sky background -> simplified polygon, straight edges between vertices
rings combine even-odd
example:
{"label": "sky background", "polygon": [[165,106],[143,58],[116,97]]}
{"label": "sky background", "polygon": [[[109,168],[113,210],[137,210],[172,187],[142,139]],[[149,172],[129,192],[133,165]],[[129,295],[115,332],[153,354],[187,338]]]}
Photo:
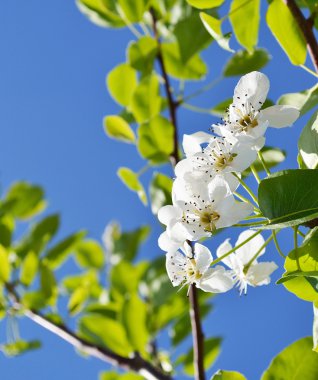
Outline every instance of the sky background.
{"label": "sky background", "polygon": [[[100,239],[105,226],[111,220],[118,220],[127,230],[149,222],[152,226],[152,236],[142,248],[141,257],[160,254],[155,242],[161,230],[154,216],[118,180],[116,173],[118,166],[128,166],[135,170],[141,169],[143,163],[133,146],[121,144],[107,138],[103,132],[102,119],[104,115],[117,113],[119,109],[106,91],[105,76],[116,65],[125,60],[125,46],[134,37],[126,30],[106,30],[91,24],[77,9],[73,0],[39,1],[2,0],[0,17],[1,53],[0,68],[0,183],[3,190],[16,180],[25,180],[42,185],[45,189],[49,203],[49,212],[62,212],[60,237],[82,228],[88,229],[90,236]],[[304,336],[311,335],[312,321],[312,306],[287,292],[284,287],[273,282],[270,286],[249,290],[247,296],[241,298],[235,290],[216,298],[214,311],[203,324],[207,336],[220,335],[224,337],[222,352],[213,369],[228,369],[241,371],[250,380],[258,379],[271,360],[283,347]],[[75,373],[77,380],[97,379],[97,373],[108,367],[94,359],[85,359],[77,356],[72,347],[28,321],[21,320],[21,336],[26,339],[40,339],[44,342],[41,350],[10,360],[0,354],[1,379],[49,380],[73,378]],[[281,94],[305,89],[314,85],[316,79],[290,63],[262,21],[259,45],[269,49],[273,59],[264,71],[271,80],[270,98],[276,101]],[[288,158],[279,168],[296,168],[297,138],[308,117],[304,117],[292,128],[281,130],[268,130],[267,145],[278,146],[288,151]],[[181,133],[191,133],[207,129],[216,118],[183,110],[178,116]],[[210,107],[231,96],[237,78],[230,78],[194,102],[203,107]],[[229,54],[213,44],[203,55],[211,69],[207,80],[218,77]],[[273,247],[269,245],[267,259],[277,261],[280,267],[272,278],[278,279],[282,273],[282,261]],[[236,230],[216,237],[210,245],[212,250],[229,235],[235,241],[240,231]],[[290,233],[284,232],[279,236],[284,253],[291,248]],[[0,322],[0,343],[6,340],[6,322]],[[188,93],[203,85],[197,83],[185,88]],[[65,273],[74,268],[70,265],[63,269]],[[144,178],[146,183],[149,179],[148,173]]]}

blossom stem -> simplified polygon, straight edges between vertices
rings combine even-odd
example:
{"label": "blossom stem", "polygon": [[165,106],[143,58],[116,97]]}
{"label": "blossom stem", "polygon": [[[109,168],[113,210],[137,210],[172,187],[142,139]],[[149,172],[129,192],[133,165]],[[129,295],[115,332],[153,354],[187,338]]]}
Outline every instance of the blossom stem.
{"label": "blossom stem", "polygon": [[259,208],[254,205],[250,200],[240,194],[236,192],[234,192],[234,195],[241,200],[253,206],[254,207],[254,211],[255,213],[259,213],[260,212]]}
{"label": "blossom stem", "polygon": [[273,229],[272,234],[275,246],[277,250],[281,257],[286,258],[286,256],[282,251],[279,245],[277,237],[277,233],[275,229],[274,231]]}
{"label": "blossom stem", "polygon": [[262,181],[261,180],[256,169],[254,165],[252,164],[250,167],[251,171],[255,178],[258,184]]}
{"label": "blossom stem", "polygon": [[306,235],[298,229],[297,232],[300,236],[304,238]]}
{"label": "blossom stem", "polygon": [[258,156],[260,160],[267,175],[268,177],[271,174],[269,168],[268,168],[263,156],[261,152],[262,151],[258,151]]}
{"label": "blossom stem", "polygon": [[260,220],[262,221],[258,221],[249,223],[240,223],[232,225],[232,227],[250,227],[264,225],[266,224],[264,220]]}
{"label": "blossom stem", "polygon": [[271,235],[264,243],[259,249],[249,262],[248,262],[244,268],[244,271],[246,274],[253,263],[257,258],[260,254],[263,249],[273,240],[273,235]]}
{"label": "blossom stem", "polygon": [[181,104],[206,92],[216,86],[223,78],[223,77],[221,74],[220,76],[205,85],[201,88],[185,97],[180,101],[180,105]]}
{"label": "blossom stem", "polygon": [[226,253],[213,261],[212,260],[211,266],[212,266],[218,263],[228,256],[232,253],[236,251],[239,248],[243,246],[255,237],[261,233],[261,230],[260,230],[258,231],[257,231],[248,238],[238,245],[236,246]]}
{"label": "blossom stem", "polygon": [[205,380],[204,360],[203,362],[204,354],[204,335],[202,329],[200,317],[200,312],[198,298],[198,293],[195,284],[191,284],[189,289],[190,311],[190,315],[192,331],[193,342],[194,362],[195,375],[195,379],[200,380]]}
{"label": "blossom stem", "polygon": [[211,114],[211,113],[210,109],[206,108],[199,107],[197,106],[182,102],[181,105],[181,107],[185,108],[192,111],[200,113]]}
{"label": "blossom stem", "polygon": [[317,78],[318,78],[318,74],[306,66],[304,65],[300,65],[300,67],[309,73]]}
{"label": "blossom stem", "polygon": [[256,197],[253,193],[249,186],[235,173],[233,172],[232,174],[236,177],[242,186],[247,192],[256,204],[258,207],[258,201]]}

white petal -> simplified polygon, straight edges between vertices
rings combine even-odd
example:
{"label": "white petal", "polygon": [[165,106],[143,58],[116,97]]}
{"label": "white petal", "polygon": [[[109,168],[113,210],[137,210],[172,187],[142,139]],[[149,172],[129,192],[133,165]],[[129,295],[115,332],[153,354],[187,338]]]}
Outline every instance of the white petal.
{"label": "white petal", "polygon": [[167,226],[167,232],[170,239],[176,242],[181,242],[180,246],[188,239],[192,238],[191,237],[187,231],[186,226],[181,222],[175,222],[177,223],[173,223]]}
{"label": "white petal", "polygon": [[203,151],[200,144],[206,143],[211,139],[211,135],[204,132],[197,132],[195,133],[190,135],[186,135],[186,133],[183,137],[183,149],[185,153],[186,156],[189,157],[196,153]]}
{"label": "white petal", "polygon": [[[257,235],[251,240],[235,251],[238,258],[242,263],[244,265],[248,264],[248,263],[258,251],[262,246],[265,241],[261,234]],[[245,230],[240,234],[236,243],[236,246],[242,243],[254,234],[255,234],[256,230]],[[265,252],[265,248],[263,248],[260,254],[262,256]]]}
{"label": "white petal", "polygon": [[294,107],[286,105],[275,105],[265,109],[261,111],[261,118],[268,121],[270,126],[276,128],[280,128],[290,126],[297,120],[300,114],[299,110]]}
{"label": "white petal", "polygon": [[213,203],[216,205],[220,202],[231,192],[228,184],[223,176],[216,176],[208,183],[208,187],[209,197],[211,201],[215,201]]}
{"label": "white petal", "polygon": [[215,266],[217,267],[209,269],[197,284],[197,287],[201,288],[203,291],[208,292],[217,293],[221,293],[225,292],[229,290],[234,287],[234,282],[231,275],[229,271],[226,271],[224,267],[220,266]]}
{"label": "white petal", "polygon": [[195,259],[196,263],[196,267],[199,271],[201,274],[205,273],[210,266],[213,259],[210,250],[202,244],[196,243],[194,246]]}
{"label": "white petal", "polygon": [[265,101],[269,90],[269,81],[266,75],[259,72],[254,71],[241,77],[236,87],[235,86],[233,101],[235,103],[239,103],[246,100],[252,104],[257,111]]}
{"label": "white petal", "polygon": [[161,207],[158,212],[158,218],[161,223],[165,225],[168,225],[172,220],[180,218],[182,215],[182,211],[178,208],[174,206],[170,205],[166,205],[166,206]]}
{"label": "white petal", "polygon": [[[222,176],[227,183],[229,187],[230,191],[230,192],[234,192],[239,186],[240,184],[238,179],[231,173],[226,173],[222,174]],[[239,173],[238,175],[240,175]]]}
{"label": "white petal", "polygon": [[183,178],[187,172],[192,172],[193,168],[192,161],[191,159],[184,159],[180,161],[179,161],[175,167],[175,175],[178,177]]}
{"label": "white petal", "polygon": [[[216,254],[218,258],[222,257],[225,254],[231,250],[232,250],[232,246],[230,243],[230,239],[226,239],[217,249]],[[233,266],[231,258],[234,255],[230,255],[222,259],[222,262],[230,268],[231,268],[232,270]]]}
{"label": "white petal", "polygon": [[171,281],[173,286],[177,286],[181,284],[185,279],[186,275],[185,266],[186,262],[186,258],[183,254],[178,251],[177,251],[173,253],[167,253],[166,256],[166,268],[169,278]]}
{"label": "white petal", "polygon": [[174,252],[184,243],[181,241],[177,241],[170,238],[166,231],[160,235],[158,241],[159,248],[166,252]]}
{"label": "white petal", "polygon": [[236,202],[233,196],[231,195],[223,199],[217,207],[217,211],[220,215],[220,219],[216,223],[217,228],[222,228],[231,226],[237,223],[245,218],[252,213],[253,209],[252,205],[244,202]]}
{"label": "white petal", "polygon": [[262,262],[251,266],[247,274],[247,279],[250,284],[256,286],[266,285],[270,283],[270,275],[279,267],[273,262]]}
{"label": "white petal", "polygon": [[192,258],[193,256],[193,251],[192,247],[188,242],[184,242],[183,247],[181,247],[181,248],[184,253],[188,258]]}
{"label": "white petal", "polygon": [[234,170],[233,171],[241,172],[248,168],[256,159],[257,155],[256,151],[252,149],[251,145],[243,144],[238,144],[237,151],[237,155],[233,160],[232,165],[231,165]]}

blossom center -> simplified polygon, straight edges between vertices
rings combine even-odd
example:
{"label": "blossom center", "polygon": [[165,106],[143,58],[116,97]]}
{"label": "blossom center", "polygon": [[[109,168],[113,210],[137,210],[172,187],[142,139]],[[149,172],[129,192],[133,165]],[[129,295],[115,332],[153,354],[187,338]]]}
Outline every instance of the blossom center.
{"label": "blossom center", "polygon": [[213,233],[216,229],[215,223],[218,219],[219,221],[220,216],[218,213],[212,210],[207,210],[201,213],[200,214],[200,222],[204,228],[205,231]]}
{"label": "blossom center", "polygon": [[189,260],[189,263],[186,270],[187,276],[189,279],[194,280],[199,280],[202,276],[202,275],[198,269],[196,267],[196,262],[194,258],[193,258]]}
{"label": "blossom center", "polygon": [[238,123],[243,127],[242,130],[245,131],[246,131],[250,128],[256,128],[254,127],[258,126],[258,122],[256,118],[251,117],[251,115],[247,114],[249,115],[244,115],[239,121]]}

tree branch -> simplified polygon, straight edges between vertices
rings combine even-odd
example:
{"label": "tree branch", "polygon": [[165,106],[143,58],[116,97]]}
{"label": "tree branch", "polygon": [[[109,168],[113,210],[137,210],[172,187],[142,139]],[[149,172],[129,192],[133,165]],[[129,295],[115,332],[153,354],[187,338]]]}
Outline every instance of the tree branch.
{"label": "tree branch", "polygon": [[308,50],[312,61],[316,71],[318,74],[318,45],[313,29],[313,24],[311,19],[306,19],[297,4],[295,0],[284,0],[285,2],[303,33],[306,41]]}
{"label": "tree branch", "polygon": [[170,119],[172,124],[174,128],[174,148],[170,158],[171,159],[172,167],[176,165],[180,158],[179,156],[178,139],[178,131],[177,122],[176,111],[178,104],[173,98],[172,88],[170,82],[166,69],[163,57],[162,48],[160,39],[157,27],[157,21],[155,11],[151,8],[151,13],[153,21],[153,28],[154,36],[157,42],[158,51],[157,55],[157,59],[159,64],[164,82],[165,89],[168,102],[168,106],[170,115]]}
{"label": "tree branch", "polygon": [[172,380],[171,376],[164,373],[159,369],[153,366],[152,364],[145,360],[136,352],[133,357],[127,358],[117,354],[107,348],[98,346],[78,336],[66,326],[56,324],[46,318],[38,312],[26,309],[23,306],[20,302],[19,297],[14,288],[11,284],[7,284],[6,287],[10,296],[13,300],[14,306],[17,310],[22,310],[24,316],[45,329],[51,332],[63,340],[67,342],[80,351],[90,356],[92,356],[103,361],[129,371],[135,371],[148,380]]}
{"label": "tree branch", "polygon": [[190,315],[192,330],[193,344],[194,358],[195,380],[205,380],[204,359],[204,335],[202,329],[200,317],[200,313],[197,293],[197,289],[195,284],[191,284],[189,292],[190,308]]}

